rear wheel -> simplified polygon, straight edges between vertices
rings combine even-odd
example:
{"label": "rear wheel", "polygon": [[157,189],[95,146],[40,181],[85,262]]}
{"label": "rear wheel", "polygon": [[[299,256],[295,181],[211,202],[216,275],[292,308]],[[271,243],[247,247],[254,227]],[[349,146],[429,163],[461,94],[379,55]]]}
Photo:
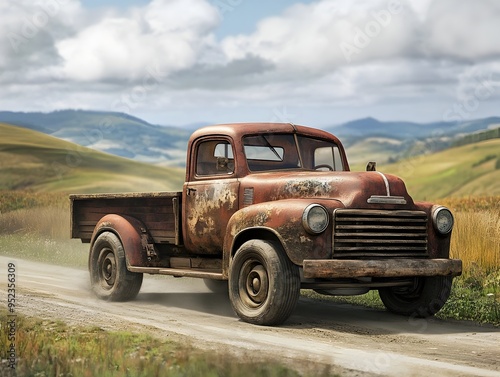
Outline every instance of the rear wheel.
{"label": "rear wheel", "polygon": [[379,289],[379,295],[386,308],[393,313],[409,316],[420,317],[424,318],[436,314],[445,304],[451,292],[452,281],[453,277],[438,276],[433,277],[428,277],[416,278],[412,287],[395,287]]}
{"label": "rear wheel", "polygon": [[298,300],[300,292],[300,277],[298,267],[291,262],[284,252],[279,244],[270,241],[258,240],[251,240],[243,244],[236,253],[232,262],[229,280],[229,295],[233,309],[241,319],[247,322],[260,325],[277,325],[283,323],[290,315],[294,309]]}
{"label": "rear wheel", "polygon": [[125,301],[130,300],[136,297],[142,285],[143,273],[134,273],[127,270],[124,250],[120,240],[114,233],[108,232],[103,232],[95,241],[92,247],[90,255],[89,265],[91,284],[93,292],[100,298],[112,301]]}

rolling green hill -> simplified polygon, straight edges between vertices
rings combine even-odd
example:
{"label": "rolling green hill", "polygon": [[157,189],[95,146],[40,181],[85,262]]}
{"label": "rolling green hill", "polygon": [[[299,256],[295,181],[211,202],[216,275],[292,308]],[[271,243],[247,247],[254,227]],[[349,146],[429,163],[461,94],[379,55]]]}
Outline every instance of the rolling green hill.
{"label": "rolling green hill", "polygon": [[[64,192],[79,193],[102,192],[159,191],[180,190],[184,179],[184,169],[161,167],[142,163],[93,150],[35,131],[0,123],[0,190],[29,190],[47,192]],[[411,195],[418,200],[428,200],[449,197],[500,195],[500,139],[495,139],[449,149],[432,155],[419,156],[392,164],[379,163],[378,170],[400,176],[404,179]]]}
{"label": "rolling green hill", "polygon": [[190,130],[174,127],[153,125],[143,120],[123,113],[85,110],[61,110],[48,113],[32,112],[18,112],[0,111],[0,122],[34,130],[74,143],[107,153],[144,162],[169,162],[171,166],[184,166],[187,141],[191,133]]}
{"label": "rolling green hill", "polygon": [[76,193],[103,192],[162,191],[180,190],[184,179],[184,169],[170,168],[164,168],[138,162],[89,149],[36,131],[0,123],[0,190],[26,190]]}
{"label": "rolling green hill", "polygon": [[360,140],[352,144],[346,148],[346,151],[350,165],[354,167],[358,166],[366,166],[367,162],[372,161],[376,161],[379,163],[387,163],[391,157],[399,154],[404,147],[405,143],[397,139],[369,137]]}
{"label": "rolling green hill", "polygon": [[418,200],[428,200],[449,197],[488,196],[500,195],[500,138],[448,149],[434,154],[419,156],[392,164],[379,164],[378,170],[383,172],[397,175],[403,178],[411,195]]}
{"label": "rolling green hill", "polygon": [[456,146],[464,145],[489,139],[498,138],[500,128],[500,117],[492,117],[461,122],[438,122],[423,124],[408,122],[382,122],[372,118],[356,120],[327,130],[339,137],[346,148],[350,164],[356,169],[361,165],[365,165],[369,161],[376,161],[381,164],[397,161],[410,157],[437,152]]}

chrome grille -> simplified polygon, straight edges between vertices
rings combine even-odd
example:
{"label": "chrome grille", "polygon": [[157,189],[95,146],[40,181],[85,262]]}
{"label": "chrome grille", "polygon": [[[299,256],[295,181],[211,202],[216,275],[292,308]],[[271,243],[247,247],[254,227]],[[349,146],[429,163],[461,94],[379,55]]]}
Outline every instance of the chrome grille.
{"label": "chrome grille", "polygon": [[333,258],[360,257],[404,257],[427,256],[427,214],[422,211],[407,211],[399,210],[395,211],[377,210],[359,210],[337,209],[334,213],[333,236]]}

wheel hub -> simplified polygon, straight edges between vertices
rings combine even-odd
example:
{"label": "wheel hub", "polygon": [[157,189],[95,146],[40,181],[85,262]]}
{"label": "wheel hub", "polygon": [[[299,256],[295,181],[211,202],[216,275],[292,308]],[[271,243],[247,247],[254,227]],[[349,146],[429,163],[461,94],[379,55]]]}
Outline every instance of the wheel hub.
{"label": "wheel hub", "polygon": [[258,292],[260,289],[261,284],[259,278],[254,278],[252,282],[252,287],[255,292]]}
{"label": "wheel hub", "polygon": [[268,289],[269,285],[267,273],[262,265],[258,264],[252,267],[248,273],[246,277],[246,282],[245,289],[247,297],[251,300],[251,302],[258,305],[263,303],[267,297]]}
{"label": "wheel hub", "polygon": [[116,264],[114,254],[109,251],[102,260],[101,267],[101,273],[102,281],[105,285],[109,286],[113,286],[115,282],[116,276]]}

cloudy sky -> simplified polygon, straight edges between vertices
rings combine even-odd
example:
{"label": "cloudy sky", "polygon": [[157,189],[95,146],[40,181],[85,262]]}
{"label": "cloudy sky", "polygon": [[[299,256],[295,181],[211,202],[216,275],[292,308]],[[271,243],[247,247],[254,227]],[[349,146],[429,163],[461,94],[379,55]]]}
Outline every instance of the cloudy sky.
{"label": "cloudy sky", "polygon": [[385,120],[435,121],[446,120],[464,120],[500,114],[500,0],[319,0],[315,1],[273,0],[79,0],[0,0],[0,110],[27,111],[47,111],[70,108],[117,111],[126,112],[157,124],[182,125],[201,122],[282,121],[321,127],[369,116]]}

